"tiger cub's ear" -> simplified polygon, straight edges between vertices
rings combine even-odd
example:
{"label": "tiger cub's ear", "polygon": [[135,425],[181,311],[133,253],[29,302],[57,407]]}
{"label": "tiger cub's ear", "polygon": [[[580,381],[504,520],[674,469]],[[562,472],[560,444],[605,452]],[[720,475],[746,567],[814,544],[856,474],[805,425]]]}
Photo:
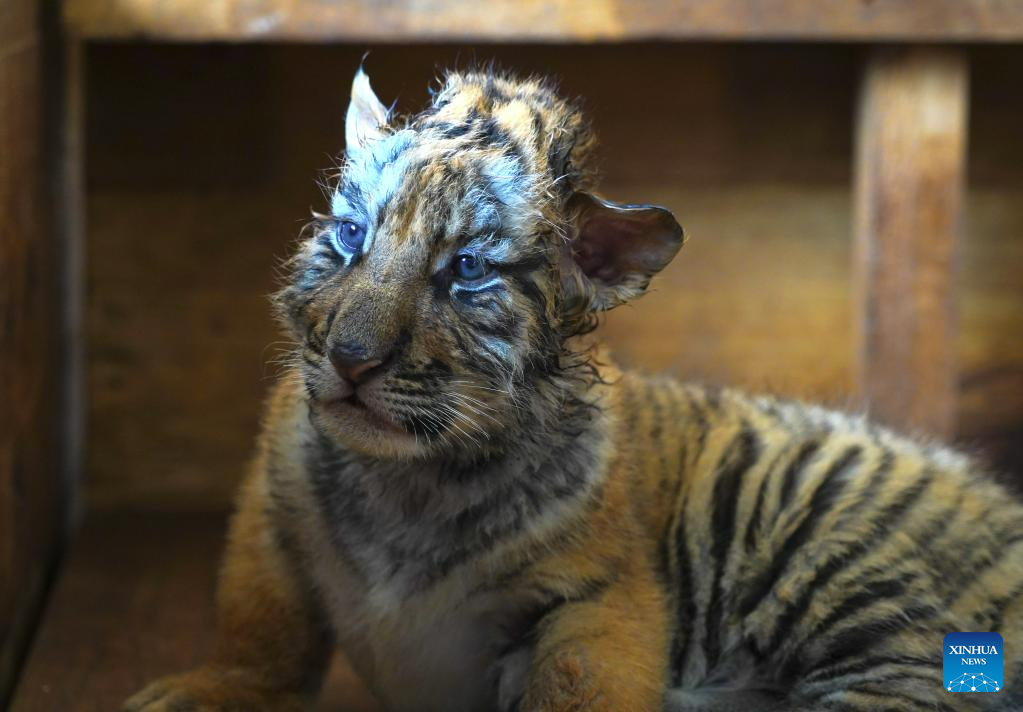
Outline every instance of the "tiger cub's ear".
{"label": "tiger cub's ear", "polygon": [[382,138],[385,134],[388,118],[388,111],[372,90],[368,76],[360,66],[353,80],[350,103],[347,110],[345,125],[346,152],[353,154],[363,149],[371,142]]}
{"label": "tiger cub's ear", "polygon": [[566,293],[572,297],[584,300],[592,310],[608,310],[642,294],[653,276],[669,263],[684,242],[683,230],[669,210],[651,205],[617,204],[583,192],[576,192],[567,204],[568,210],[575,218],[575,231],[568,246],[571,258],[564,273]]}

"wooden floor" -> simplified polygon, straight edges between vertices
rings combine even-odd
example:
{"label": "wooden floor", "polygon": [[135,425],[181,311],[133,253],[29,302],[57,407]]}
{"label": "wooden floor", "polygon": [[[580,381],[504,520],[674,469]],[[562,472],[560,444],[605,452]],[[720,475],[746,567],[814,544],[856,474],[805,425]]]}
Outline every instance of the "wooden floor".
{"label": "wooden floor", "polygon": [[[210,649],[214,620],[213,596],[225,525],[224,516],[206,514],[133,514],[100,515],[87,520],[64,564],[15,694],[11,712],[112,712],[128,696],[152,678],[198,665]],[[326,684],[319,710],[341,710],[339,690],[349,686],[351,675],[344,663],[336,662]],[[375,709],[368,694],[361,693],[355,703],[342,707],[347,712],[370,712]]]}

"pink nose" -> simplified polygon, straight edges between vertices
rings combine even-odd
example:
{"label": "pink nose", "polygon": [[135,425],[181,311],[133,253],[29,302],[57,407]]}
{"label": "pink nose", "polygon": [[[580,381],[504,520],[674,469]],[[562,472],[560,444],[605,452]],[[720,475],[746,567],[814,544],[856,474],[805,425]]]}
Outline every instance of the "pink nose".
{"label": "pink nose", "polygon": [[329,358],[335,370],[341,378],[354,384],[360,383],[368,378],[371,372],[383,365],[387,359],[367,357],[365,348],[357,345],[347,344],[340,344],[331,348],[329,352]]}

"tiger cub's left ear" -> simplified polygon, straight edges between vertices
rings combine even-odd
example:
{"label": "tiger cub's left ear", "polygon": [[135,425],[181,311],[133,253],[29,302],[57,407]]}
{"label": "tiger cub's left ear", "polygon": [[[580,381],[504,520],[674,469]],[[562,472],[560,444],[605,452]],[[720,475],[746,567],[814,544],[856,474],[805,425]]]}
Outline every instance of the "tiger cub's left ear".
{"label": "tiger cub's left ear", "polygon": [[683,230],[669,210],[658,206],[614,203],[583,192],[576,192],[566,206],[575,217],[575,232],[569,244],[574,269],[570,268],[575,284],[568,288],[569,292],[582,291],[592,310],[608,310],[642,294],[653,276],[670,262],[684,242]]}
{"label": "tiger cub's left ear", "polygon": [[353,80],[350,102],[347,110],[345,124],[346,151],[350,154],[357,153],[370,143],[385,136],[388,119],[388,111],[372,90],[368,76],[360,66]]}

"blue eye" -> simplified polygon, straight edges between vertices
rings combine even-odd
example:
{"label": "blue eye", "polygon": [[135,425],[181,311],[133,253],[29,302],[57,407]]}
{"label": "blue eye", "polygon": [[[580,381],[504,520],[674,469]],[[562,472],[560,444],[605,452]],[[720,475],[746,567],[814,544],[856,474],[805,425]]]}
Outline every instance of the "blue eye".
{"label": "blue eye", "polygon": [[485,261],[472,254],[460,254],[455,257],[452,267],[454,274],[458,279],[466,281],[475,281],[481,279],[489,273],[490,267]]}
{"label": "blue eye", "polygon": [[348,220],[344,220],[337,223],[335,229],[336,238],[344,252],[359,252],[361,249],[365,240],[366,232],[364,227],[354,222]]}

